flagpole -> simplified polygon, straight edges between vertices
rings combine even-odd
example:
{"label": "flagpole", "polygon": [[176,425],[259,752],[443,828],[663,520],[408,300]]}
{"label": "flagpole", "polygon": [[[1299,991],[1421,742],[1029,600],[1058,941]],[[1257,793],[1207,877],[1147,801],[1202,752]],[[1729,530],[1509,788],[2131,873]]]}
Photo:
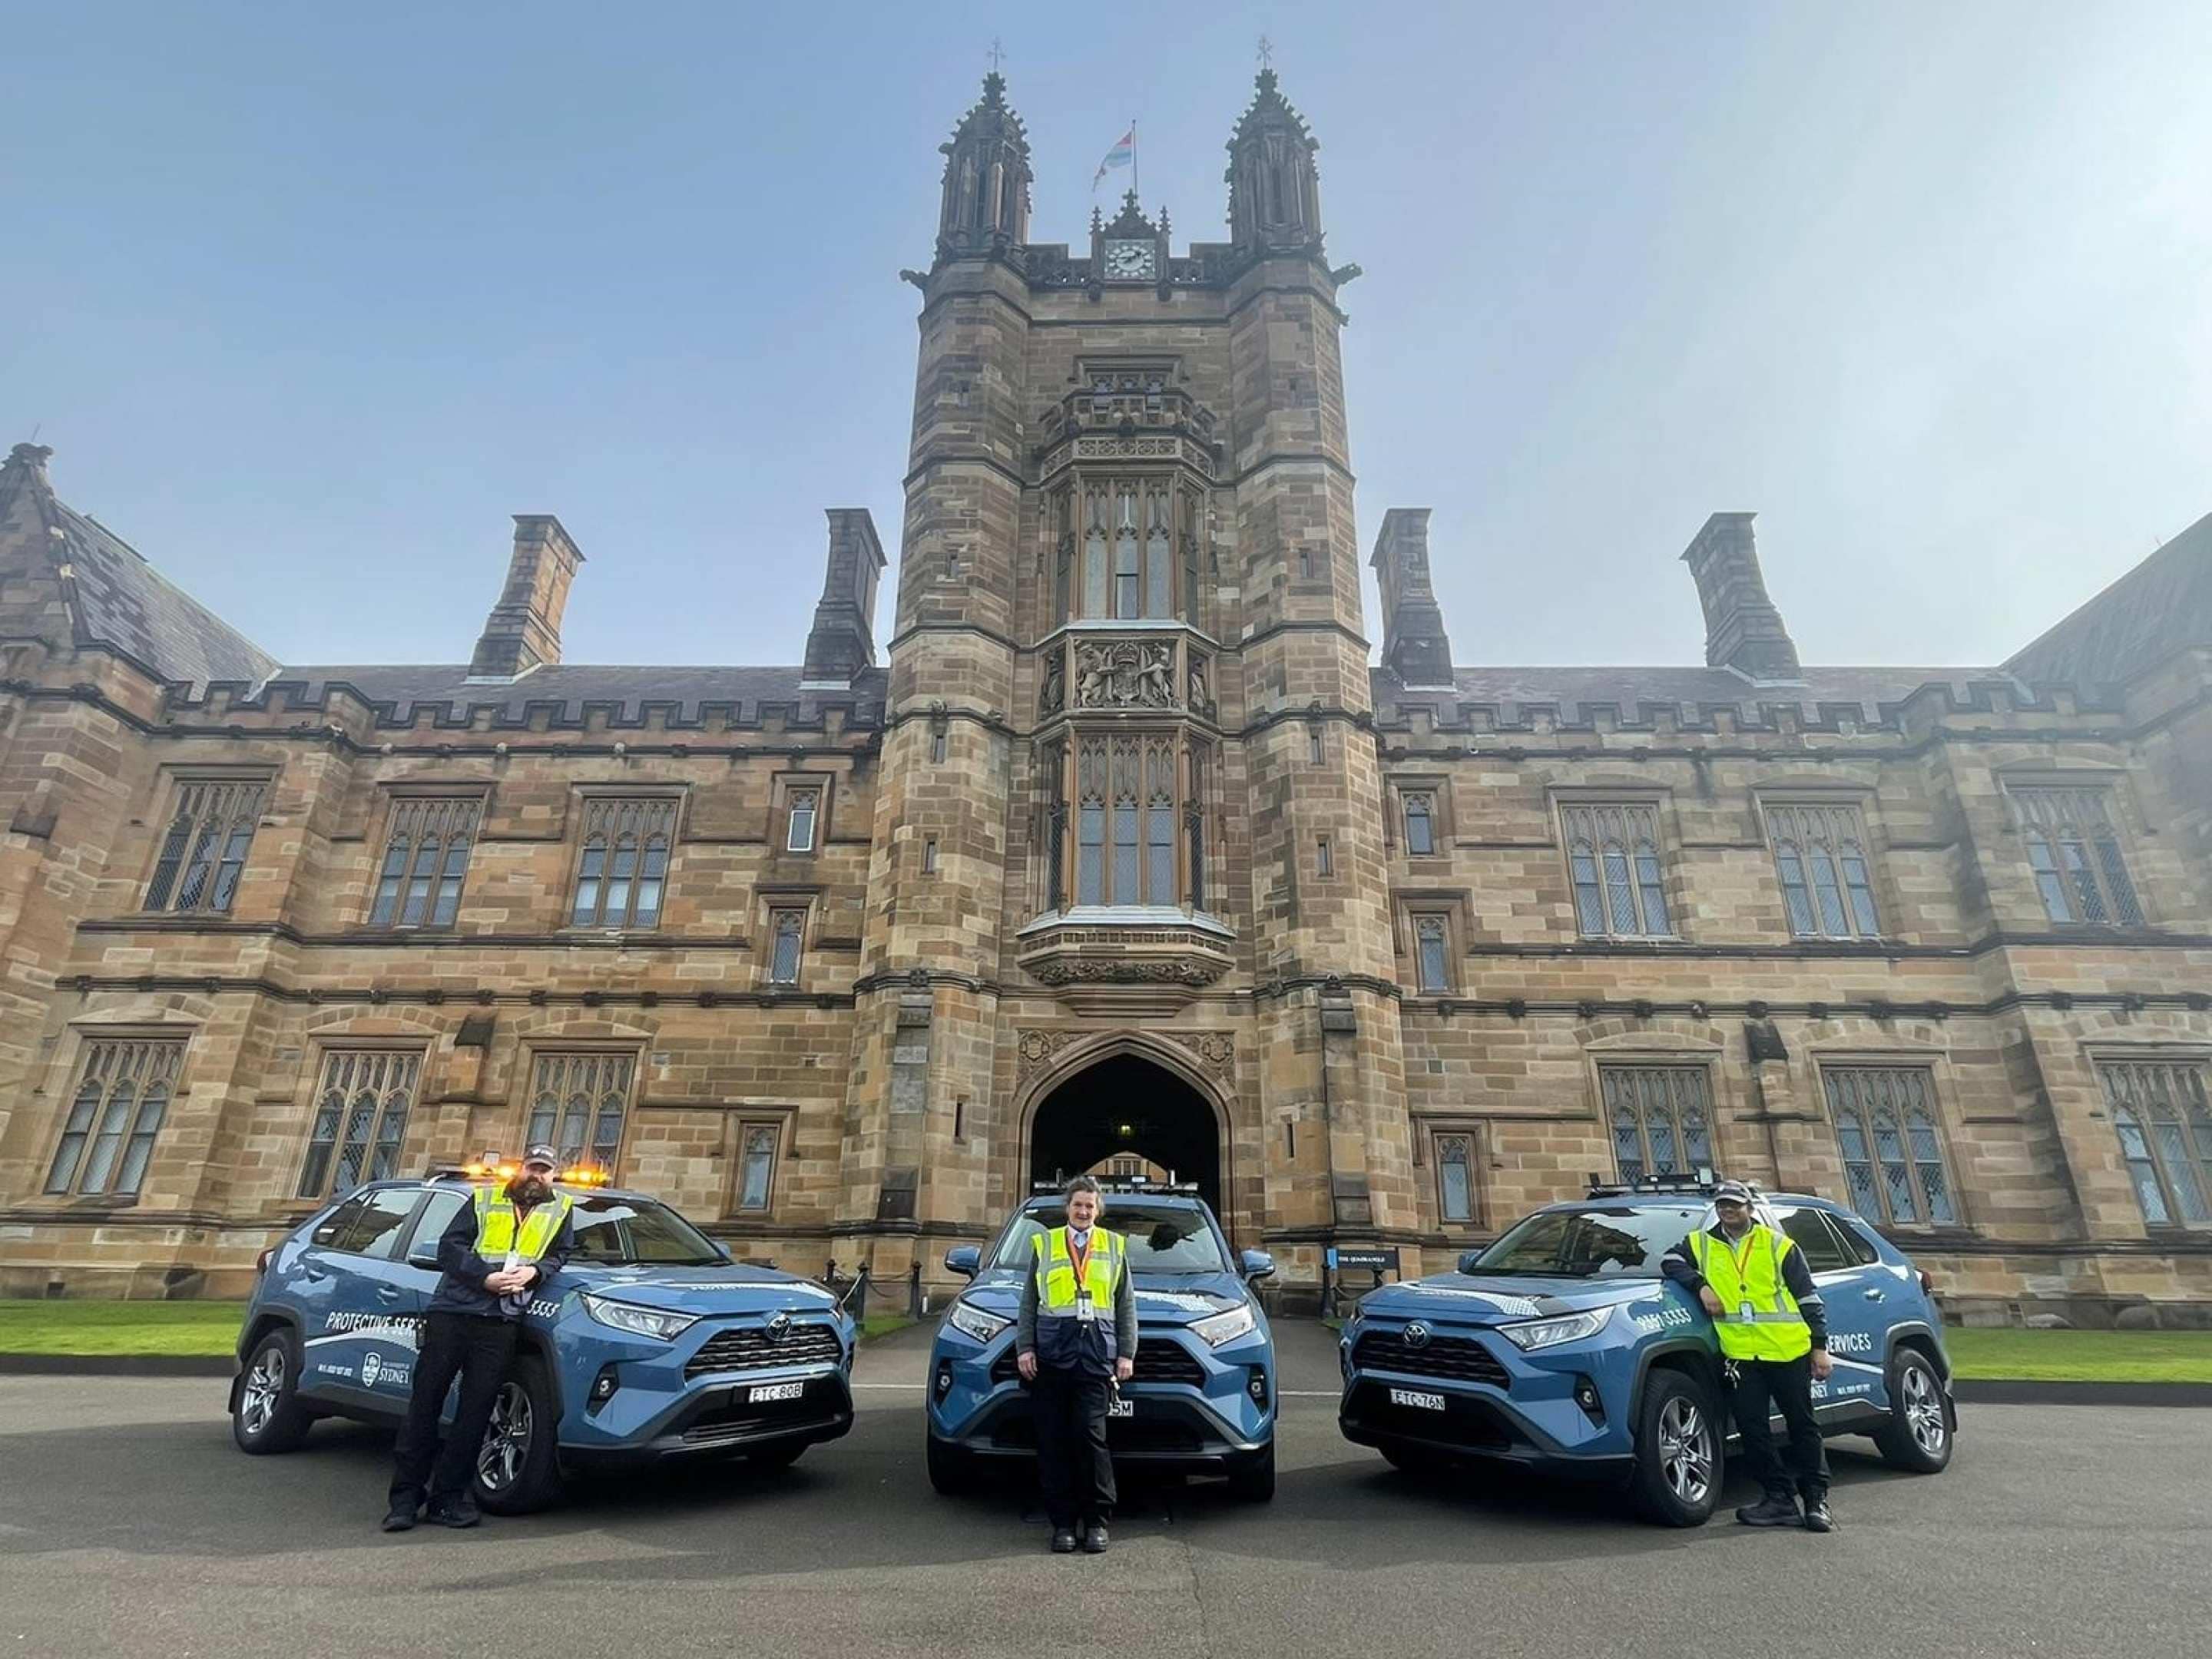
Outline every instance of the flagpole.
{"label": "flagpole", "polygon": [[1131,137],[1132,191],[1141,196],[1140,169],[1138,155],[1137,131],[1137,122],[1133,118],[1129,128]]}

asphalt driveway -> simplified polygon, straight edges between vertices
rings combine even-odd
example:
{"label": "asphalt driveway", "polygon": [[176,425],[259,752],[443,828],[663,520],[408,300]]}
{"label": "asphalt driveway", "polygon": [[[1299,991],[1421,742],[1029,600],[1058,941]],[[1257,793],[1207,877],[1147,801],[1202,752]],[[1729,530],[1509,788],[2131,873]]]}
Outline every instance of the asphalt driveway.
{"label": "asphalt driveway", "polygon": [[586,1486],[558,1511],[461,1533],[379,1534],[389,1435],[325,1422],[294,1455],[250,1460],[230,1444],[220,1381],[0,1376],[0,1655],[501,1656],[546,1639],[582,1654],[833,1656],[900,1652],[1040,1656],[1093,1649],[1275,1659],[1324,1655],[1713,1656],[1716,1652],[2109,1656],[2199,1651],[2212,1622],[2212,1416],[2160,1408],[1969,1407],[1954,1468],[1934,1480],[1893,1474],[1854,1442],[1837,1443],[1837,1534],[1657,1530],[1626,1518],[1609,1493],[1506,1478],[1418,1480],[1337,1436],[1331,1337],[1317,1325],[1285,1323],[1280,1491],[1270,1506],[1240,1506],[1215,1483],[1129,1486],[1115,1551],[1103,1559],[1050,1558],[1030,1495],[1017,1484],[954,1502],[933,1496],[922,1470],[920,1396],[928,1333],[910,1332],[864,1351],[855,1430],[775,1476],[722,1466]]}

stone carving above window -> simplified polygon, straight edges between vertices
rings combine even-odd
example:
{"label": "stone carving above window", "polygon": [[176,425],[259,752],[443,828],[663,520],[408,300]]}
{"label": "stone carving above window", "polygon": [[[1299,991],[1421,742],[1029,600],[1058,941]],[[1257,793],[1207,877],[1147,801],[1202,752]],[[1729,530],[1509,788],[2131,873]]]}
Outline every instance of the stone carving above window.
{"label": "stone carving above window", "polygon": [[1177,707],[1174,673],[1174,645],[1166,641],[1079,641],[1075,647],[1075,706],[1079,708],[1166,708]]}

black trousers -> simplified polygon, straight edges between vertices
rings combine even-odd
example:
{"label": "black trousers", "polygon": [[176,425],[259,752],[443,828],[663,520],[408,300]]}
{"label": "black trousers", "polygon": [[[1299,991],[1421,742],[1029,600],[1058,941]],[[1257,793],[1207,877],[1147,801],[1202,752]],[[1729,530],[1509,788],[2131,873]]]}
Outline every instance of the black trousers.
{"label": "black trousers", "polygon": [[[392,1507],[424,1499],[433,1500],[467,1490],[473,1477],[476,1456],[518,1339],[518,1320],[443,1311],[428,1313],[414,1374],[409,1408],[397,1443],[395,1471],[390,1491]],[[462,1379],[456,1417],[441,1453],[439,1445],[439,1419],[445,1399],[457,1371]]]}
{"label": "black trousers", "polygon": [[[1809,1502],[1826,1497],[1830,1481],[1824,1442],[1814,1417],[1810,1395],[1810,1354],[1786,1361],[1743,1360],[1735,1362],[1738,1378],[1730,1389],[1729,1406],[1741,1440],[1741,1455],[1768,1495],[1787,1498],[1795,1493]],[[1777,1455],[1768,1420],[1772,1409],[1782,1413],[1788,1433],[1788,1467]]]}
{"label": "black trousers", "polygon": [[1117,1495],[1107,1434],[1108,1378],[1085,1371],[1041,1364],[1031,1389],[1037,1437],[1039,1476],[1048,1519],[1054,1528],[1073,1528],[1079,1521],[1110,1524]]}

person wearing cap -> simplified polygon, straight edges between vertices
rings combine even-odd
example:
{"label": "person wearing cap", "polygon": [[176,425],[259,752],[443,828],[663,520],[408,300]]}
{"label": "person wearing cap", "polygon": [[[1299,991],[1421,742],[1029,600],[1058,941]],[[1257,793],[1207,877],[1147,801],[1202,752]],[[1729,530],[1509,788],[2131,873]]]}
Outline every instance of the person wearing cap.
{"label": "person wearing cap", "polygon": [[[558,1152],[550,1145],[529,1146],[518,1171],[503,1185],[479,1184],[470,1206],[459,1211],[440,1239],[436,1258],[443,1276],[427,1309],[406,1418],[398,1437],[384,1531],[408,1530],[420,1517],[447,1527],[473,1527],[481,1516],[471,1492],[477,1454],[517,1341],[520,1319],[532,1301],[559,1272],[571,1249],[570,1200],[552,1186],[560,1166]],[[459,1401],[450,1434],[441,1451],[437,1431],[443,1404],[456,1374],[460,1377]]]}
{"label": "person wearing cap", "polygon": [[[1727,1181],[1714,1194],[1715,1225],[1689,1236],[1662,1261],[1664,1276],[1693,1291],[1715,1324],[1729,1385],[1730,1411],[1741,1440],[1743,1455],[1765,1491],[1761,1502],[1736,1510],[1738,1522],[1756,1527],[1798,1526],[1820,1534],[1833,1530],[1824,1443],[1811,1402],[1811,1386],[1832,1375],[1823,1304],[1802,1253],[1782,1231],[1753,1217],[1753,1194],[1743,1182]],[[1769,1425],[1771,1410],[1783,1415],[1789,1436],[1788,1467],[1777,1456]]]}
{"label": "person wearing cap", "polygon": [[1096,1224],[1104,1206],[1097,1181],[1083,1175],[1066,1186],[1066,1224],[1039,1232],[1032,1240],[1033,1269],[1023,1284],[1015,1343],[1018,1373],[1031,1389],[1036,1426],[1039,1476],[1052,1532],[1050,1550],[1064,1555],[1077,1549],[1079,1525],[1085,1553],[1104,1553],[1117,1495],[1107,1433],[1108,1404],[1119,1383],[1133,1376],[1139,1329],[1124,1238]]}

